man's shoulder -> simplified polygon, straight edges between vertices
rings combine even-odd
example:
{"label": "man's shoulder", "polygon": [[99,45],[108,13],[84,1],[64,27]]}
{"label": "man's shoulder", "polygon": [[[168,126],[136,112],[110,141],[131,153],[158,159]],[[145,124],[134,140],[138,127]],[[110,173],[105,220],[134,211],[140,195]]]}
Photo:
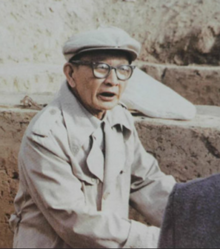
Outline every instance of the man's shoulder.
{"label": "man's shoulder", "polygon": [[55,104],[53,102],[50,104],[38,113],[34,118],[30,124],[28,129],[28,133],[30,133],[41,136],[46,137],[47,137],[50,131],[58,120],[60,120],[62,115],[59,106]]}

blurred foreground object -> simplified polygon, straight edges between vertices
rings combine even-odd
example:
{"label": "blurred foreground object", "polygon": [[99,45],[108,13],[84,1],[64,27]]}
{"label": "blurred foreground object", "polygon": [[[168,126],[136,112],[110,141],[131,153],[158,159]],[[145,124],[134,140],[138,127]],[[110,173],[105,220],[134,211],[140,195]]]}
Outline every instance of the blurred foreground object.
{"label": "blurred foreground object", "polygon": [[220,227],[219,197],[220,189],[220,173],[207,178],[194,180],[187,183],[176,184],[169,198],[168,204],[166,209],[159,242],[159,248],[220,248],[220,239],[219,235]]}

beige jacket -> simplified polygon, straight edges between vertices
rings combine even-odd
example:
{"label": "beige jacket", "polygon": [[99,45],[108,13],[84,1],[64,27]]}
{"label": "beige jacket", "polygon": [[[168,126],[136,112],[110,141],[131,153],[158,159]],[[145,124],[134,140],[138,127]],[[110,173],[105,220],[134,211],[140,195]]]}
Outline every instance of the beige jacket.
{"label": "beige jacket", "polygon": [[141,223],[128,219],[129,201],[132,206],[145,216],[146,220],[153,225],[160,226],[165,206],[169,195],[176,181],[170,176],[166,176],[161,172],[155,159],[143,149],[134,126],[132,117],[128,111],[120,105],[107,113],[105,129],[105,166],[101,163],[95,149],[91,148],[91,138],[94,132],[100,124],[100,121],[86,111],[69,90],[65,82],[58,95],[53,102],[37,115],[33,119],[23,138],[19,156],[20,185],[15,201],[15,208],[16,212],[11,218],[10,223],[14,230],[14,248],[66,248],[101,247],[114,248],[123,247],[127,248],[131,247],[135,248],[148,246],[148,238],[149,228]]}

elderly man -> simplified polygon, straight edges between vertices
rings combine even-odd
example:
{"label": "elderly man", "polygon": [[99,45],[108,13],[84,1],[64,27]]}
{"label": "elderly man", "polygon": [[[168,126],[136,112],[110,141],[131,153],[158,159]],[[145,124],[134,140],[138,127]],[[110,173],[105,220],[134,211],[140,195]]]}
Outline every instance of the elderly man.
{"label": "elderly man", "polygon": [[151,228],[141,223],[128,218],[129,204],[142,214],[151,225],[160,226],[163,214],[169,195],[175,183],[173,178],[162,173],[159,168],[157,162],[150,154],[146,153],[140,142],[130,114],[120,101],[121,96],[135,67],[130,64],[137,57],[140,50],[140,45],[124,31],[113,27],[100,29],[75,35],[64,45],[63,52],[68,62],[63,66],[66,79],[57,97],[32,120],[24,136],[19,156],[20,185],[15,201],[16,212],[11,218],[11,225],[14,229],[14,247],[21,248],[75,248],[83,247],[132,248],[153,246],[150,242],[152,234]]}

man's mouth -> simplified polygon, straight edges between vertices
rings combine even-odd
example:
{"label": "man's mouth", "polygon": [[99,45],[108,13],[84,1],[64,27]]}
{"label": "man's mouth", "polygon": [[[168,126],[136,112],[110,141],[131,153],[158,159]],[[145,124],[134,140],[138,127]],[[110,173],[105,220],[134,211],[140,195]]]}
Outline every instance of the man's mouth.
{"label": "man's mouth", "polygon": [[108,92],[104,92],[99,94],[102,96],[107,97],[113,97],[117,94],[109,92]]}
{"label": "man's mouth", "polygon": [[109,92],[102,92],[99,94],[99,98],[100,97],[102,101],[113,101],[116,95],[115,93]]}

